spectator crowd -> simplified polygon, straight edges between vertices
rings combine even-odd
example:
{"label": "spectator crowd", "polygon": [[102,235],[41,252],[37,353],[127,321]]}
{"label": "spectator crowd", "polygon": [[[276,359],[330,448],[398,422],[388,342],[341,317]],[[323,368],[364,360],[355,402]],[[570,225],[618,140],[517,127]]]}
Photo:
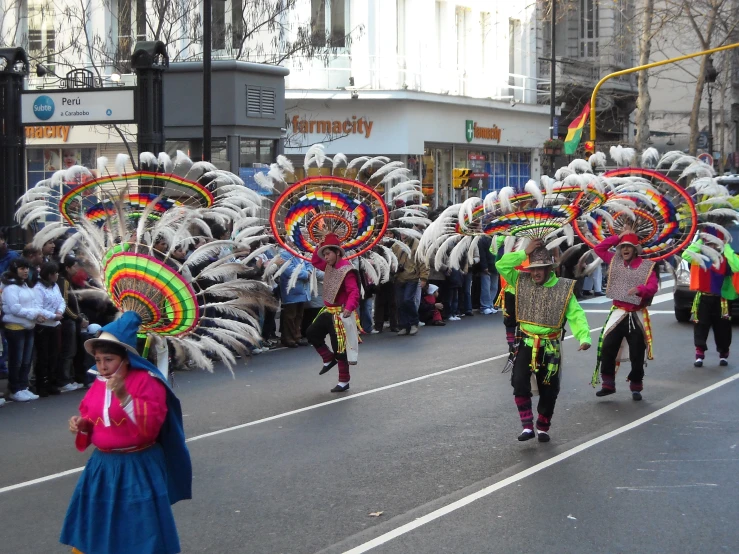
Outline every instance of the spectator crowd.
{"label": "spectator crowd", "polygon": [[[84,262],[71,253],[60,257],[63,240],[45,243],[40,249],[29,244],[19,252],[10,249],[4,235],[0,232],[0,297],[2,301],[2,352],[0,356],[0,379],[7,379],[5,398],[17,402],[26,402],[88,387],[93,377],[87,371],[94,363],[83,347],[83,343],[116,317],[117,309],[103,294],[94,294],[103,287],[86,272]],[[406,247],[397,244],[392,248],[399,264],[386,283],[359,267],[362,294],[359,309],[361,330],[368,334],[391,332],[401,336],[414,336],[422,326],[441,326],[477,314],[487,316],[495,314],[500,283],[494,264],[504,248],[496,248],[490,237],[482,237],[460,268],[428,268],[416,258],[418,240],[409,236],[396,236]],[[253,355],[278,347],[296,348],[310,345],[304,333],[322,307],[322,272],[267,239],[259,255],[250,257],[240,278],[265,279],[271,283],[277,309],[266,308],[259,314],[262,342],[250,348]],[[563,276],[578,278],[577,295],[602,295],[600,271],[596,271],[589,279],[581,276],[588,259],[579,255],[587,250],[583,244],[581,252],[563,259],[559,270]],[[184,278],[193,283],[212,260],[180,266],[205,238],[187,248],[176,248],[171,255]],[[251,252],[248,248],[218,253],[217,259],[228,257],[243,262]],[[232,231],[218,224],[211,226],[212,241],[229,239]],[[180,366],[166,350],[156,355],[169,357],[169,370],[195,369],[185,364]],[[265,275],[266,266],[275,264],[281,268],[276,279]],[[163,254],[170,248],[163,238],[153,248]],[[6,401],[0,395],[0,406]]]}

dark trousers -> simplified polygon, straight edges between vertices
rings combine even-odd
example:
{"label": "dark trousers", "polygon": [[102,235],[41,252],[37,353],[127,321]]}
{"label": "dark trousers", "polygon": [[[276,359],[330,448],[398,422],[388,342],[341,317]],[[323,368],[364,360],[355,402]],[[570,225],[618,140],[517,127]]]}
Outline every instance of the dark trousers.
{"label": "dark trousers", "polygon": [[[350,382],[350,375],[346,352],[342,353],[338,353],[338,342],[333,320],[333,315],[328,312],[322,312],[313,322],[309,327],[306,333],[306,338],[322,358],[325,364],[334,359],[338,362],[338,367],[339,381],[345,383]],[[326,347],[325,340],[327,334],[330,338],[332,352]]]}
{"label": "dark trousers", "polygon": [[[518,349],[512,372],[511,381],[513,388],[513,393],[516,398],[516,403],[519,404],[519,398],[523,400],[532,398],[531,387],[531,365],[532,348],[521,342]],[[536,425],[543,430],[548,430],[549,422],[552,417],[560,388],[560,371],[551,376],[547,385],[543,382],[547,373],[545,368],[541,368],[535,373],[540,396],[537,408],[540,422],[545,421],[547,425]],[[524,414],[519,407],[522,422],[525,427]],[[539,356],[543,356],[544,350],[543,344],[539,351]],[[529,414],[532,408],[529,400]]]}
{"label": "dark trousers", "polygon": [[331,347],[337,360],[347,360],[346,353],[336,353],[338,348],[338,344],[332,316],[329,312],[324,312],[318,316],[308,328],[306,332],[306,337],[312,346],[318,348],[325,345],[325,339],[328,334],[330,337]]}
{"label": "dark trousers", "polygon": [[642,330],[635,315],[630,314],[620,322],[604,337],[601,349],[600,367],[604,386],[614,383],[616,367],[616,360],[623,340],[626,339],[629,347],[629,354],[631,369],[627,379],[631,384],[631,390],[641,390],[644,374],[644,366],[646,346],[646,341]]}
{"label": "dark trousers", "polygon": [[281,314],[281,340],[282,344],[287,345],[297,343],[301,337],[301,326],[304,309],[304,302],[283,304]]}
{"label": "dark trousers", "polygon": [[75,321],[75,338],[77,346],[72,364],[73,370],[73,378],[76,383],[86,384],[91,381],[91,375],[87,371],[93,365],[88,365],[90,357],[84,347],[84,343],[89,337],[87,333],[82,333],[81,325],[81,321]]}
{"label": "dark trousers", "polygon": [[58,379],[58,385],[62,386],[74,381],[76,377],[75,373],[74,363],[78,345],[78,334],[76,321],[71,319],[63,319],[61,323],[61,346],[56,375]]}
{"label": "dark trousers", "polygon": [[35,380],[37,392],[61,386],[57,375],[58,363],[61,341],[61,324],[53,327],[37,325],[35,329],[35,337],[34,341],[36,354],[36,359],[34,368],[36,381]]}
{"label": "dark trousers", "polygon": [[694,344],[696,348],[696,355],[699,350],[703,353],[708,349],[707,345],[707,341],[710,330],[713,329],[715,343],[718,352],[721,357],[728,357],[732,338],[732,325],[730,319],[725,319],[721,317],[721,298],[718,296],[701,295],[700,301],[698,306],[697,315],[698,320],[694,328]]}
{"label": "dark trousers", "polygon": [[417,292],[420,285],[418,280],[395,282],[395,295],[398,314],[398,324],[401,329],[410,329],[411,326],[417,326],[419,322],[418,311],[416,302]]}
{"label": "dark trousers", "polygon": [[504,292],[503,304],[504,312],[503,322],[505,327],[506,339],[510,351],[513,350],[516,340],[516,335],[518,323],[516,317],[516,310],[515,294],[508,292]]}
{"label": "dark trousers", "polygon": [[374,326],[375,330],[382,332],[385,319],[389,321],[391,330],[398,327],[394,285],[391,281],[390,282],[379,285],[375,296],[374,315]]}
{"label": "dark trousers", "polygon": [[462,287],[451,287],[449,293],[449,310],[450,316],[458,316],[460,313],[460,297],[462,294]]}
{"label": "dark trousers", "polygon": [[8,344],[8,387],[11,394],[27,389],[29,385],[28,381],[33,354],[34,338],[34,329],[14,330],[5,329],[5,333]]}
{"label": "dark trousers", "polygon": [[302,320],[301,325],[301,336],[308,338],[307,330],[313,322],[320,312],[321,308],[317,308],[305,306],[304,308]]}

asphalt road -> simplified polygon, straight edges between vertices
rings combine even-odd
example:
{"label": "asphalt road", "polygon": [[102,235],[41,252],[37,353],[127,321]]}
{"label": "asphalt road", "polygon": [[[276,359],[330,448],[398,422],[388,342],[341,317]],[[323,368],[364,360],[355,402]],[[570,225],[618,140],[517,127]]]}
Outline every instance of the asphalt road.
{"label": "asphalt road", "polygon": [[[501,374],[507,349],[500,315],[469,317],[441,328],[422,328],[417,337],[398,337],[388,333],[366,337],[348,395],[330,395],[336,372],[319,377],[320,360],[311,348],[280,350],[255,357],[232,378],[228,371],[178,373],[177,390],[182,402],[194,469],[194,499],[174,506],[183,552],[247,553],[374,552],[739,552],[735,474],[739,461],[736,398],[739,388],[736,360],[723,369],[712,351],[703,369],[692,368],[692,328],[673,319],[668,289],[664,289],[653,308],[656,359],[648,364],[643,402],[632,402],[624,372],[617,377],[618,394],[598,400],[589,384],[596,351],[577,352],[574,339],[566,341],[563,383],[548,444],[516,442],[520,427],[507,374]],[[57,542],[67,504],[87,456],[76,451],[66,423],[83,395],[77,392],[24,404],[9,404],[0,410],[0,551],[23,553],[69,552]],[[597,300],[584,303],[593,329],[602,326],[608,304]]]}

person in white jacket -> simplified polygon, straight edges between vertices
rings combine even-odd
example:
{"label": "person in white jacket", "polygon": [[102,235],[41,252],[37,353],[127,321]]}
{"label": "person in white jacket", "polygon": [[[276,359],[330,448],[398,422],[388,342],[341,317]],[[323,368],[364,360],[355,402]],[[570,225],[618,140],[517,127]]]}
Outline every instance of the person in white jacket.
{"label": "person in white jacket", "polygon": [[42,314],[35,295],[32,289],[28,287],[27,282],[30,266],[29,262],[21,257],[11,261],[8,270],[3,275],[1,281],[3,286],[2,295],[3,313],[2,317],[9,351],[8,364],[9,376],[8,380],[9,398],[14,401],[23,402],[40,398],[28,390],[28,379],[33,352],[34,336],[34,330],[36,323],[44,322],[46,318]]}
{"label": "person in white jacket", "polygon": [[61,347],[61,320],[66,308],[66,304],[57,284],[59,273],[58,265],[53,262],[47,262],[42,264],[39,274],[39,280],[33,289],[43,317],[47,319],[35,327],[35,342],[36,360],[34,368],[36,379],[36,393],[42,397],[61,394],[60,387],[64,386],[56,371]]}

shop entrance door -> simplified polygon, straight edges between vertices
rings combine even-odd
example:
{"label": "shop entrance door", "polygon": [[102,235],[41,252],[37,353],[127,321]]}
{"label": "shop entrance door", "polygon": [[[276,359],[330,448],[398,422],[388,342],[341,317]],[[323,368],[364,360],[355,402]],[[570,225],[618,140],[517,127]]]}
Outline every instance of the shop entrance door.
{"label": "shop entrance door", "polygon": [[449,204],[454,202],[452,184],[452,148],[426,148],[424,153],[423,164],[423,182],[424,201],[429,203],[430,208],[445,207]]}

